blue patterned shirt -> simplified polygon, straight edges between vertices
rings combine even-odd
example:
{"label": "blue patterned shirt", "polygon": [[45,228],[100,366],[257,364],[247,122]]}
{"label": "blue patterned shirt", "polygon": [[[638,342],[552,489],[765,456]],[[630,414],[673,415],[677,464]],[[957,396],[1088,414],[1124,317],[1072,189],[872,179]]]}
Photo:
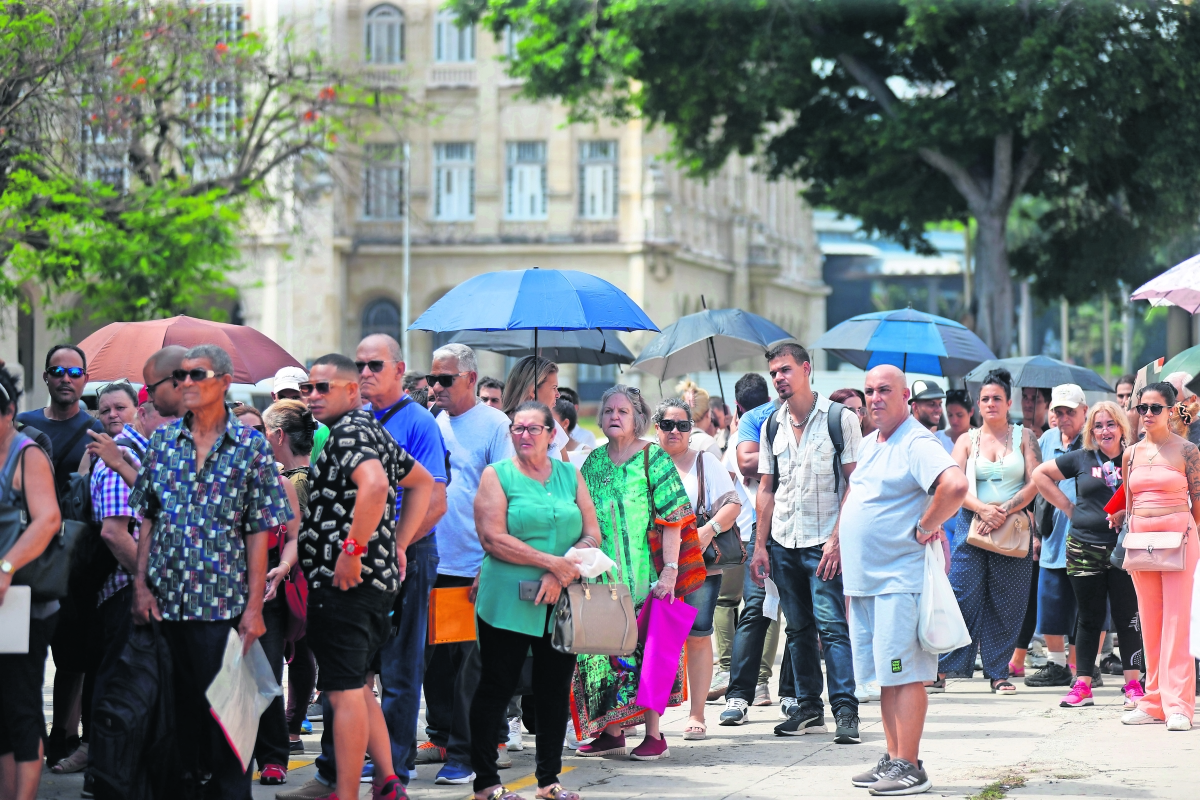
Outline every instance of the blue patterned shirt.
{"label": "blue patterned shirt", "polygon": [[192,414],[158,429],[151,438],[143,463],[129,498],[129,508],[153,522],[147,581],[156,595],[163,618],[172,621],[233,619],[242,613],[248,600],[248,578],[244,537],[284,523],[294,516],[282,487],[270,446],[260,432],[243,425],[229,412],[225,433],[218,439],[201,469],[197,473],[197,453],[190,429]]}

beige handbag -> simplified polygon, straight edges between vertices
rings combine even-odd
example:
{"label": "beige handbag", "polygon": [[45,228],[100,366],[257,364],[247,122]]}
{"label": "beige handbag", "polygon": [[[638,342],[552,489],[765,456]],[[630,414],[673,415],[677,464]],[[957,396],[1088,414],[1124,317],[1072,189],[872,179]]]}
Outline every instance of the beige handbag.
{"label": "beige handbag", "polygon": [[1124,537],[1125,557],[1122,567],[1126,572],[1139,571],[1183,571],[1186,563],[1186,553],[1187,533],[1176,531],[1145,531],[1137,532],[1129,530]]}
{"label": "beige handbag", "polygon": [[[967,544],[1008,557],[1023,558],[1028,556],[1030,548],[1032,527],[1028,515],[1023,511],[1009,514],[1000,528],[987,535],[979,533],[982,522],[978,515],[973,516],[966,540]],[[967,465],[967,475],[970,494],[976,495],[975,463],[979,440],[979,429],[972,429],[970,433],[971,439],[971,451]],[[1013,439],[1020,443],[1022,431],[1020,423],[1013,427]]]}
{"label": "beige handbag", "polygon": [[614,583],[606,574],[604,583],[595,583],[584,580],[572,583],[561,592],[553,612],[552,646],[560,652],[581,655],[629,656],[634,652],[638,643],[638,631],[631,591],[620,579],[620,534],[615,539],[618,550],[617,566],[618,578]]}

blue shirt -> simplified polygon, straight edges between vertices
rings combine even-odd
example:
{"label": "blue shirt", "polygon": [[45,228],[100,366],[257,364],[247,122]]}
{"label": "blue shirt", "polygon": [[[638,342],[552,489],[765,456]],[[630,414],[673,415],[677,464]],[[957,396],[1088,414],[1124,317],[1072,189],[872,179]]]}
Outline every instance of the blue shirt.
{"label": "blue shirt", "polygon": [[747,412],[739,419],[738,438],[735,446],[745,442],[759,443],[763,426],[772,413],[780,407],[773,401],[769,401]]}
{"label": "blue shirt", "polygon": [[271,447],[261,433],[240,423],[232,412],[227,414],[227,426],[198,470],[196,445],[190,431],[192,414],[159,428],[152,436],[127,503],[132,513],[153,521],[147,581],[156,594],[163,618],[169,621],[234,619],[244,611],[249,591],[244,537],[284,524],[295,516],[280,481]]}
{"label": "blue shirt", "polygon": [[[447,480],[445,465],[446,452],[442,436],[434,417],[424,406],[416,402],[409,402],[389,419],[383,426],[397,443],[402,448],[428,470],[436,482],[445,484]],[[398,515],[402,503],[403,489],[396,486],[396,510]],[[376,420],[381,420],[390,407],[373,411]],[[427,535],[432,537],[436,531],[436,527]],[[402,402],[408,395],[404,394],[398,402]]]}
{"label": "blue shirt", "polygon": [[[1053,513],[1054,525],[1050,534],[1043,537],[1039,561],[1040,568],[1066,569],[1066,541],[1070,526],[1070,521],[1062,511],[1056,508]],[[1079,449],[1080,437],[1076,437],[1069,447],[1062,446],[1062,436],[1058,428],[1050,428],[1038,439],[1043,463],[1056,458],[1071,450]],[[1073,504],[1076,498],[1076,488],[1074,480],[1059,481],[1058,487]]]}

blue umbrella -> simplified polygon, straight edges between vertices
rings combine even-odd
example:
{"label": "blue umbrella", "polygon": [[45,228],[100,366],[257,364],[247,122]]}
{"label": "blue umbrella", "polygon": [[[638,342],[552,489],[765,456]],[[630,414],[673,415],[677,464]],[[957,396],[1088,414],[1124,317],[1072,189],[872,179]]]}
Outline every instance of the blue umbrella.
{"label": "blue umbrella", "polygon": [[946,376],[962,376],[982,362],[997,357],[974,333],[957,321],[909,309],[877,312],[855,316],[829,330],[812,345],[835,355],[860,368],[867,369],[890,363],[904,371]]}
{"label": "blue umbrella", "polygon": [[619,288],[596,276],[573,270],[543,270],[535,268],[488,273],[474,277],[451,290],[428,309],[409,328],[436,332],[469,330],[481,331],[530,330],[537,330],[659,330],[646,314]]}
{"label": "blue umbrella", "polygon": [[[599,365],[628,364],[635,360],[633,355],[613,331],[582,330],[578,331],[543,331],[537,347],[545,357],[559,364],[576,363]],[[534,336],[539,333],[536,329],[532,331],[461,331],[450,338],[449,342],[464,344],[474,349],[486,350],[508,356],[521,357],[535,354]]]}

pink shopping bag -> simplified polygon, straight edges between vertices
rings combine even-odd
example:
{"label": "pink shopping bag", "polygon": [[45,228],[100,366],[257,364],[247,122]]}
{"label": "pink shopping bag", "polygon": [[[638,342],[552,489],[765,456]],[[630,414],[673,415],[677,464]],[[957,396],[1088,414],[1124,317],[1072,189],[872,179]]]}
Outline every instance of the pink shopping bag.
{"label": "pink shopping bag", "polygon": [[680,654],[697,614],[697,609],[681,601],[672,602],[651,596],[647,599],[638,617],[639,642],[645,643],[635,703],[660,714],[665,711],[679,668]]}

